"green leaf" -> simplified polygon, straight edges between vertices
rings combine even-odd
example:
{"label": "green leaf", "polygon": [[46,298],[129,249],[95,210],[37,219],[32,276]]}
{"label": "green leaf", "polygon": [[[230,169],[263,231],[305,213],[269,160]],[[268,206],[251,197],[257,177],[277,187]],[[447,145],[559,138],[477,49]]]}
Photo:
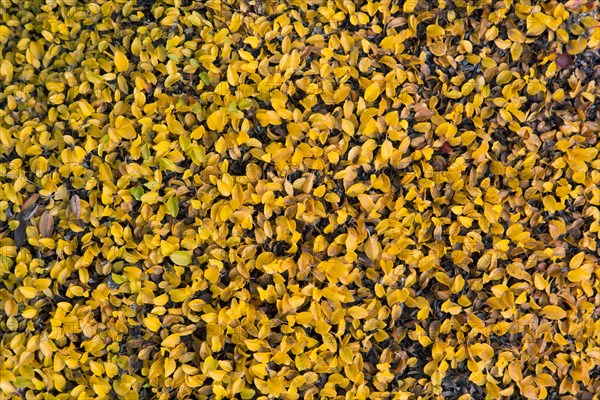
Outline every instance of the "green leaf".
{"label": "green leaf", "polygon": [[135,199],[139,201],[144,193],[144,189],[142,187],[138,186],[130,189],[130,191],[132,195]]}
{"label": "green leaf", "polygon": [[192,106],[192,112],[196,114],[198,114],[202,112],[203,110],[199,103],[194,103]]}
{"label": "green leaf", "polygon": [[175,265],[188,266],[191,262],[191,255],[186,251],[179,251],[172,253],[169,257],[173,263],[177,264]]}
{"label": "green leaf", "polygon": [[169,159],[165,157],[158,160],[159,166],[161,170],[180,172],[180,168],[176,166],[174,162]]}
{"label": "green leaf", "polygon": [[204,161],[206,157],[206,152],[204,146],[196,145],[197,144],[192,144],[186,151],[186,153],[190,158],[192,162],[196,165],[201,166]]}
{"label": "green leaf", "polygon": [[252,105],[252,101],[249,99],[242,99],[244,100],[240,101],[238,105],[237,105],[239,109],[244,110],[245,110],[251,107]]}
{"label": "green leaf", "polygon": [[169,212],[171,216],[176,217],[178,217],[177,216],[179,212],[179,200],[177,196],[173,196],[168,200],[166,205]]}
{"label": "green leaf", "polygon": [[211,82],[207,72],[201,72],[200,75],[200,79],[207,85],[211,85]]}
{"label": "green leaf", "polygon": [[249,388],[244,388],[240,393],[240,395],[242,399],[251,399],[255,396],[255,392],[254,390]]}
{"label": "green leaf", "polygon": [[143,185],[144,186],[150,190],[153,190],[159,186],[159,184],[158,182],[153,180],[153,181],[148,182]]}
{"label": "green leaf", "polygon": [[145,160],[149,158],[150,158],[150,152],[149,147],[147,144],[143,144],[145,145],[142,145],[142,156],[144,159]]}
{"label": "green leaf", "polygon": [[235,101],[233,101],[229,104],[228,109],[228,110],[231,114],[232,113],[236,111],[237,111],[237,105]]}
{"label": "green leaf", "polygon": [[185,136],[181,135],[183,136],[180,136],[179,141],[181,147],[184,152],[186,151],[191,144],[191,141],[189,137]]}

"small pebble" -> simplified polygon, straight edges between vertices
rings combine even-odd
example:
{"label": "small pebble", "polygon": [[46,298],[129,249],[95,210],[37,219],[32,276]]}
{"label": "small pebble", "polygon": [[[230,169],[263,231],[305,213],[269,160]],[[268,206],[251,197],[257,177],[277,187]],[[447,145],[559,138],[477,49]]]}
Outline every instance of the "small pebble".
{"label": "small pebble", "polygon": [[109,288],[114,290],[119,288],[121,286],[113,280],[111,276],[109,276],[106,281],[106,283]]}

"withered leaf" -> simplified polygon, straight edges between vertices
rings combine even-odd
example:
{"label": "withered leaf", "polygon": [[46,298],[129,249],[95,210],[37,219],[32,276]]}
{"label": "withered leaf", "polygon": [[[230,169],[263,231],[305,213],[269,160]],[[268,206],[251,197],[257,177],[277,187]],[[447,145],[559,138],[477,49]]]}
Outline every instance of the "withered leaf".
{"label": "withered leaf", "polygon": [[21,208],[21,213],[23,213],[27,211],[32,207],[36,205],[36,203],[39,198],[39,194],[36,193],[28,197],[23,204]]}
{"label": "withered leaf", "polygon": [[42,215],[39,222],[39,231],[42,237],[49,237],[52,235],[54,228],[54,217],[51,215],[49,210],[46,210]]}
{"label": "withered leaf", "polygon": [[71,197],[70,202],[70,207],[73,214],[76,218],[80,218],[81,206],[80,197],[76,194]]}

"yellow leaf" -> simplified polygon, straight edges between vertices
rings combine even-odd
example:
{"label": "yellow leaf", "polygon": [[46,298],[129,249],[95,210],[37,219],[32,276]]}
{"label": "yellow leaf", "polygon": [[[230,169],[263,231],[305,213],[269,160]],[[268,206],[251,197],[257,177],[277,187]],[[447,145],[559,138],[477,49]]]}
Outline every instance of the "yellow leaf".
{"label": "yellow leaf", "polygon": [[565,318],[567,315],[566,311],[561,308],[557,306],[551,305],[547,305],[542,308],[541,311],[544,316],[545,317],[551,320],[557,320]]}
{"label": "yellow leaf", "polygon": [[357,183],[348,188],[347,192],[346,190],[346,195],[350,197],[355,197],[363,193],[367,188],[365,184],[361,183]]}
{"label": "yellow leaf", "polygon": [[585,37],[582,37],[575,40],[570,40],[567,44],[567,49],[568,53],[572,55],[576,55],[584,51],[587,45],[587,41]]}
{"label": "yellow leaf", "polygon": [[161,323],[160,321],[157,317],[153,316],[149,316],[143,319],[143,321],[145,326],[149,329],[154,332],[157,332],[161,327]]}
{"label": "yellow leaf", "polygon": [[390,307],[397,303],[401,303],[405,301],[408,298],[409,292],[406,288],[402,288],[404,289],[394,291],[387,296],[387,301]]}
{"label": "yellow leaf", "polygon": [[104,382],[107,384],[105,385],[98,383],[92,384],[92,387],[96,394],[101,398],[106,398],[106,396],[110,390],[111,388],[108,382]]}
{"label": "yellow leaf", "polygon": [[255,396],[255,392],[254,390],[249,388],[244,388],[240,393],[240,397],[244,400],[249,399],[253,399]]}
{"label": "yellow leaf", "polygon": [[95,84],[101,83],[104,81],[102,77],[99,75],[91,71],[87,70],[85,71],[86,77],[90,83]]}
{"label": "yellow leaf", "polygon": [[544,32],[547,28],[540,16],[541,12],[536,14],[528,15],[527,20],[527,29],[526,36],[538,36]]}
{"label": "yellow leaf", "polygon": [[528,385],[524,385],[521,391],[524,397],[528,399],[536,400],[540,398],[540,396],[538,396],[538,389],[532,384],[526,384]]}
{"label": "yellow leaf", "polygon": [[95,109],[90,104],[87,100],[83,99],[79,101],[79,106],[82,113],[84,117],[88,117],[89,116],[95,112]]}
{"label": "yellow leaf", "polygon": [[452,315],[457,315],[461,313],[462,312],[462,308],[457,304],[449,300],[446,300],[441,306],[441,308],[440,308],[442,312],[446,312]]}
{"label": "yellow leaf", "polygon": [[516,363],[510,363],[508,366],[508,372],[509,376],[515,383],[519,384],[522,380],[523,379],[521,369],[520,369],[518,364]]}
{"label": "yellow leaf", "polygon": [[381,155],[383,159],[384,160],[388,160],[391,156],[393,152],[393,146],[390,140],[385,140],[381,147]]}
{"label": "yellow leaf", "polygon": [[347,346],[340,348],[340,359],[347,364],[351,364],[353,362],[354,354],[351,349],[351,348]]}
{"label": "yellow leaf", "polygon": [[280,125],[282,122],[280,117],[278,113],[274,111],[270,110],[262,110],[256,113],[256,117],[259,121],[262,126],[265,127],[269,125]]}
{"label": "yellow leaf", "polygon": [[24,311],[23,311],[21,315],[25,318],[30,319],[35,317],[38,313],[37,309],[33,308],[29,308]]}
{"label": "yellow leaf", "polygon": [[365,242],[364,249],[365,253],[370,260],[374,261],[379,257],[381,250],[381,248],[376,236],[372,236]]}
{"label": "yellow leaf", "polygon": [[572,269],[576,269],[581,266],[584,260],[585,254],[584,252],[579,252],[579,253],[572,257],[572,258],[569,263],[569,268]]}
{"label": "yellow leaf", "polygon": [[332,353],[337,351],[337,342],[332,334],[328,332],[323,332],[322,335],[323,341],[324,343]]}
{"label": "yellow leaf", "polygon": [[176,368],[176,366],[177,366],[175,361],[169,358],[165,358],[165,364],[164,368],[165,372],[165,376],[168,376],[172,374]]}
{"label": "yellow leaf", "polygon": [[436,24],[432,24],[432,25],[427,26],[426,31],[428,37],[433,38],[441,36],[445,34],[445,30],[440,25]]}
{"label": "yellow leaf", "polygon": [[352,316],[353,318],[358,319],[363,319],[368,317],[369,316],[369,312],[365,309],[361,307],[357,306],[353,306],[348,309],[348,314]]}
{"label": "yellow leaf", "polygon": [[116,49],[114,56],[114,60],[116,68],[118,72],[126,72],[129,67],[129,62],[127,58],[121,51],[117,50]]}
{"label": "yellow leaf", "polygon": [[500,85],[505,85],[505,84],[510,82],[513,77],[512,73],[508,70],[504,70],[500,72],[499,72],[496,77],[496,83]]}
{"label": "yellow leaf", "polygon": [[[12,64],[7,60],[3,60],[0,64],[0,78],[3,78],[5,83],[9,83],[12,79],[14,71]],[[8,38],[8,35],[4,36]]]}
{"label": "yellow leaf", "polygon": [[98,376],[102,376],[104,372],[104,368],[102,364],[94,361],[91,361],[89,362],[90,368],[93,374]]}
{"label": "yellow leaf", "polygon": [[214,112],[208,117],[207,122],[209,129],[219,132],[221,132],[224,128],[227,121],[227,117],[221,109],[218,110]]}
{"label": "yellow leaf", "polygon": [[126,394],[130,391],[131,387],[131,385],[127,383],[120,379],[118,379],[113,382],[113,387],[116,393],[120,396],[126,396]]}
{"label": "yellow leaf", "polygon": [[403,8],[403,12],[406,13],[411,13],[415,8],[418,3],[418,0],[406,0],[404,3]]}
{"label": "yellow leaf", "polygon": [[35,288],[31,287],[20,287],[19,289],[25,298],[30,299],[34,298],[36,295],[38,291]]}
{"label": "yellow leaf", "polygon": [[560,211],[565,209],[565,205],[561,202],[557,202],[554,196],[550,195],[547,195],[542,199],[545,210],[551,212]]}
{"label": "yellow leaf", "polygon": [[191,255],[186,251],[179,251],[172,253],[169,257],[173,263],[177,265],[186,266],[190,264],[191,262]]}
{"label": "yellow leaf", "polygon": [[535,273],[534,276],[534,284],[537,290],[545,290],[549,283],[548,282],[543,276],[538,273]]}
{"label": "yellow leaf", "polygon": [[178,303],[182,302],[188,298],[190,296],[191,292],[189,287],[185,287],[185,288],[174,289],[169,292],[170,297],[173,302]]}
{"label": "yellow leaf", "polygon": [[413,128],[415,131],[423,133],[428,132],[431,128],[431,123],[427,122],[421,122],[416,124],[415,124]]}
{"label": "yellow leaf", "polygon": [[552,386],[556,385],[556,381],[553,379],[551,375],[546,373],[541,373],[543,374],[538,374],[536,380],[539,385],[546,386]]}
{"label": "yellow leaf", "polygon": [[457,132],[457,128],[456,126],[452,124],[447,122],[443,122],[436,128],[435,133],[439,136],[447,139],[451,139],[455,136]]}
{"label": "yellow leaf", "polygon": [[592,49],[597,47],[600,43],[600,27],[596,27],[594,30],[588,43],[588,48]]}
{"label": "yellow leaf", "polygon": [[347,269],[345,265],[341,261],[337,259],[331,259],[333,260],[324,261],[318,264],[318,269],[326,274],[328,278],[332,281],[336,281],[343,276],[347,274]]}
{"label": "yellow leaf", "polygon": [[478,161],[482,160],[488,152],[489,146],[488,142],[483,142],[479,148],[475,151],[472,154],[472,156],[473,160]]}
{"label": "yellow leaf", "polygon": [[508,37],[511,41],[519,43],[524,43],[526,39],[522,32],[517,29],[513,28],[508,30]]}
{"label": "yellow leaf", "polygon": [[115,120],[115,128],[117,129],[117,133],[121,138],[132,140],[136,138],[136,132],[134,127],[131,121],[127,118],[123,116],[118,116]]}
{"label": "yellow leaf", "polygon": [[373,84],[369,85],[365,91],[364,98],[366,102],[372,102],[378,98],[381,92],[381,91],[380,87],[378,83],[371,83]]}
{"label": "yellow leaf", "polygon": [[161,346],[169,348],[175,347],[180,341],[180,336],[177,332],[168,336],[162,341]]}
{"label": "yellow leaf", "polygon": [[105,372],[108,377],[111,378],[115,377],[119,372],[118,368],[116,364],[111,362],[108,362],[104,364]]}
{"label": "yellow leaf", "polygon": [[591,272],[593,271],[588,271],[586,268],[582,267],[577,269],[569,271],[567,274],[567,277],[570,281],[575,283],[589,280],[591,277]]}

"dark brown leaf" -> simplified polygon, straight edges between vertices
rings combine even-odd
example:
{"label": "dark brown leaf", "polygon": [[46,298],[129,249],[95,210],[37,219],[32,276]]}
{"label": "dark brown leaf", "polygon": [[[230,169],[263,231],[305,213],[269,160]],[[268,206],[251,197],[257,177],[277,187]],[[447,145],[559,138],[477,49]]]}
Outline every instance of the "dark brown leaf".
{"label": "dark brown leaf", "polygon": [[564,53],[557,56],[556,61],[557,66],[564,69],[564,68],[568,68],[573,62],[573,59],[570,54]]}
{"label": "dark brown leaf", "polygon": [[27,221],[19,217],[18,216],[19,226],[13,232],[13,238],[15,242],[16,247],[19,249],[22,247],[26,240],[27,236],[26,231]]}
{"label": "dark brown leaf", "polygon": [[452,149],[449,143],[447,142],[445,142],[440,149],[443,152],[447,154],[451,154],[452,153]]}

